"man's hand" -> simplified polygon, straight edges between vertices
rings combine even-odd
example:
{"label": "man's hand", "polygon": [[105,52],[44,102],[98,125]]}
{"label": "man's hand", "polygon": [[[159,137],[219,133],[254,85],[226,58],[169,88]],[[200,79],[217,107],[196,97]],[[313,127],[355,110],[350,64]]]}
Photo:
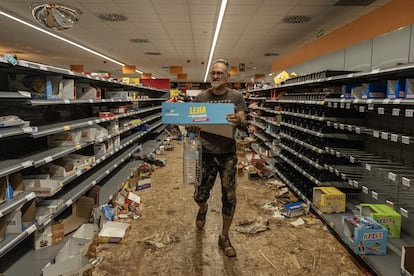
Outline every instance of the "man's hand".
{"label": "man's hand", "polygon": [[231,123],[233,126],[237,126],[241,124],[242,123],[242,119],[240,115],[239,117],[239,114],[235,113],[231,114],[227,114],[226,117],[227,121]]}

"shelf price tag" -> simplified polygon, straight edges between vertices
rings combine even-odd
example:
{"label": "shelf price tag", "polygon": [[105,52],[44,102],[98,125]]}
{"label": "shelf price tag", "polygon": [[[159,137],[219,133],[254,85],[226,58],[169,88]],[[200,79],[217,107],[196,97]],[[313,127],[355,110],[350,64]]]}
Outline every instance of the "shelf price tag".
{"label": "shelf price tag", "polygon": [[371,171],[371,165],[370,164],[366,164],[365,166],[366,170]]}
{"label": "shelf price tag", "polygon": [[334,128],[337,129],[338,129],[338,123],[334,123]]}
{"label": "shelf price tag", "polygon": [[29,201],[35,198],[36,196],[34,192],[33,192],[29,193],[29,194],[25,196],[26,201]]}
{"label": "shelf price tag", "polygon": [[44,162],[47,163],[49,163],[53,161],[53,157],[51,156],[47,156],[49,157],[44,158]]}
{"label": "shelf price tag", "polygon": [[378,107],[377,112],[378,110],[378,115],[384,115],[385,113],[385,111],[383,107]]}
{"label": "shelf price tag", "polygon": [[336,102],[334,102],[333,105],[334,108],[338,108],[338,103]]}
{"label": "shelf price tag", "polygon": [[388,179],[395,182],[396,180],[397,175],[395,173],[389,172],[388,175]]}
{"label": "shelf price tag", "polygon": [[410,179],[405,177],[402,177],[402,185],[408,188],[410,188]]}
{"label": "shelf price tag", "polygon": [[[372,101],[372,99],[367,101],[368,105],[368,110],[372,110],[370,111],[374,110],[374,105],[372,102],[371,104]],[[371,101],[370,103],[369,101],[370,101]]]}
{"label": "shelf price tag", "polygon": [[402,136],[401,139],[402,137],[402,143],[405,144],[410,144],[410,137],[406,136]]}
{"label": "shelf price tag", "polygon": [[398,142],[398,135],[396,134],[391,134],[391,141],[396,142]]}
{"label": "shelf price tag", "polygon": [[353,186],[357,188],[359,188],[359,183],[355,180],[353,180]]}
{"label": "shelf price tag", "polygon": [[330,221],[329,224],[331,228],[334,228],[335,225],[334,222]]}
{"label": "shelf price tag", "polygon": [[376,130],[374,130],[373,133],[373,137],[378,138],[380,137],[380,132]]}
{"label": "shelf price tag", "polygon": [[67,125],[63,127],[63,130],[67,131],[71,130],[71,127]]}
{"label": "shelf price tag", "polygon": [[414,110],[412,109],[406,109],[405,112],[405,117],[407,117],[412,118],[413,116]]}
{"label": "shelf price tag", "polygon": [[67,207],[71,206],[73,202],[72,199],[69,199],[69,200],[65,202],[65,204]]}
{"label": "shelf price tag", "polygon": [[31,166],[32,166],[32,161],[25,161],[21,163],[21,165],[23,168],[27,168]]}
{"label": "shelf price tag", "polygon": [[364,113],[365,111],[365,106],[359,106],[359,111],[360,113]]}
{"label": "shelf price tag", "polygon": [[352,131],[352,125],[348,125],[348,127],[347,125],[348,131]]}
{"label": "shelf price tag", "polygon": [[372,198],[375,198],[373,199],[378,200],[378,193],[374,191],[371,192]]}
{"label": "shelf price tag", "polygon": [[405,209],[401,207],[400,208],[400,214],[405,217],[408,218],[408,211]]}
{"label": "shelf price tag", "polygon": [[351,186],[355,186],[353,184],[353,180],[349,179],[348,180],[348,184]]}
{"label": "shelf price tag", "polygon": [[350,161],[351,163],[355,163],[355,158],[352,156],[350,156]]}
{"label": "shelf price tag", "polygon": [[339,128],[342,130],[344,130],[345,126],[344,124],[339,124]]}
{"label": "shelf price tag", "polygon": [[26,231],[28,234],[29,235],[33,233],[37,228],[35,224],[34,224],[30,226]]}
{"label": "shelf price tag", "polygon": [[386,204],[393,209],[394,209],[394,203],[392,201],[386,200]]}
{"label": "shelf price tag", "polygon": [[361,134],[361,128],[359,127],[355,127],[355,131],[357,134]]}
{"label": "shelf price tag", "polygon": [[346,175],[343,173],[340,174],[341,178],[341,179],[346,180]]}
{"label": "shelf price tag", "polygon": [[343,109],[345,108],[345,103],[343,102],[340,103],[340,108]]}
{"label": "shelf price tag", "polygon": [[388,140],[388,133],[386,132],[382,132],[381,134],[381,138],[384,140]]}
{"label": "shelf price tag", "polygon": [[400,116],[400,109],[398,108],[393,108],[392,111],[392,116]]}
{"label": "shelf price tag", "polygon": [[351,107],[351,103],[347,102],[346,105],[346,109],[350,109]]}
{"label": "shelf price tag", "polygon": [[362,192],[366,194],[368,194],[368,190],[369,190],[366,186],[362,186]]}
{"label": "shelf price tag", "polygon": [[332,103],[330,102],[328,102],[327,106],[330,107],[332,107]]}

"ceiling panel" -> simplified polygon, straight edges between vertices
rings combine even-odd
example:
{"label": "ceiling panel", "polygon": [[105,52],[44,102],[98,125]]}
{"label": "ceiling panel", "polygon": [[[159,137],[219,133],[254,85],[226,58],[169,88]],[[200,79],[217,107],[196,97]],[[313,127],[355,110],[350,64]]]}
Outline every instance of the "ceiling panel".
{"label": "ceiling panel", "polygon": [[[58,2],[82,10],[80,20],[70,31],[53,32],[114,58],[126,64],[133,64],[147,72],[152,72],[155,77],[167,78],[172,76],[161,66],[182,65],[191,80],[202,81],[212,41],[220,4],[219,0],[75,0],[62,0]],[[317,27],[323,24],[327,33],[390,1],[378,0],[368,7],[331,7],[337,0],[228,0],[228,4],[214,57],[228,58],[231,64],[245,63],[249,65],[246,73],[233,76],[233,80],[244,81],[256,73],[268,74],[274,57],[265,57],[264,53],[269,52],[286,53],[314,39]],[[108,71],[114,76],[122,74],[119,66],[111,63],[103,63],[103,58],[94,56],[88,53],[0,16],[0,36],[0,54],[22,51],[17,57],[67,68],[72,63],[83,63],[86,70]],[[0,0],[0,10],[6,10],[18,17],[40,26],[32,17],[30,7],[34,0],[19,0],[12,1]],[[289,15],[311,15],[311,21],[304,24],[283,24],[283,18]],[[97,14],[115,12],[126,16],[128,20],[121,22],[107,22],[100,19]],[[149,43],[131,43],[130,38],[148,38]],[[157,52],[161,52],[161,56],[147,56],[144,52]],[[256,71],[250,68],[257,66]]]}

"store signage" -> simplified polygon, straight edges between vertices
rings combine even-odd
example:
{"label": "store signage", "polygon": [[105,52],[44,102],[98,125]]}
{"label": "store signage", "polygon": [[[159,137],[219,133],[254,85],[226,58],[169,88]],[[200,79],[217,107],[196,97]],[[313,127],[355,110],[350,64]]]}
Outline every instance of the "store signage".
{"label": "store signage", "polygon": [[126,65],[122,66],[122,73],[125,74],[134,74],[136,73],[135,69],[136,71],[136,66],[130,65]]}
{"label": "store signage", "polygon": [[185,73],[181,73],[177,74],[177,80],[187,80],[187,74]]}
{"label": "store signage", "polygon": [[84,72],[84,66],[82,65],[70,65],[70,70],[74,72],[78,72],[80,73]]}
{"label": "store signage", "polygon": [[170,74],[179,74],[183,73],[183,67],[181,66],[170,66]]}

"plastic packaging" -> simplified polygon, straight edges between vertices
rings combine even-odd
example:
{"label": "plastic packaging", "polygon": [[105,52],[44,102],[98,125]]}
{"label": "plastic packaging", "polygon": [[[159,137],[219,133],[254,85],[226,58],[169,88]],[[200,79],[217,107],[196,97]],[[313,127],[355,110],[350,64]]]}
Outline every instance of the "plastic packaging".
{"label": "plastic packaging", "polygon": [[201,157],[202,151],[202,147],[199,139],[194,132],[189,132],[187,137],[185,138],[184,143],[184,147],[183,154],[184,152],[183,161],[183,180],[184,184],[188,185],[192,185],[199,186],[201,182],[202,162]]}

